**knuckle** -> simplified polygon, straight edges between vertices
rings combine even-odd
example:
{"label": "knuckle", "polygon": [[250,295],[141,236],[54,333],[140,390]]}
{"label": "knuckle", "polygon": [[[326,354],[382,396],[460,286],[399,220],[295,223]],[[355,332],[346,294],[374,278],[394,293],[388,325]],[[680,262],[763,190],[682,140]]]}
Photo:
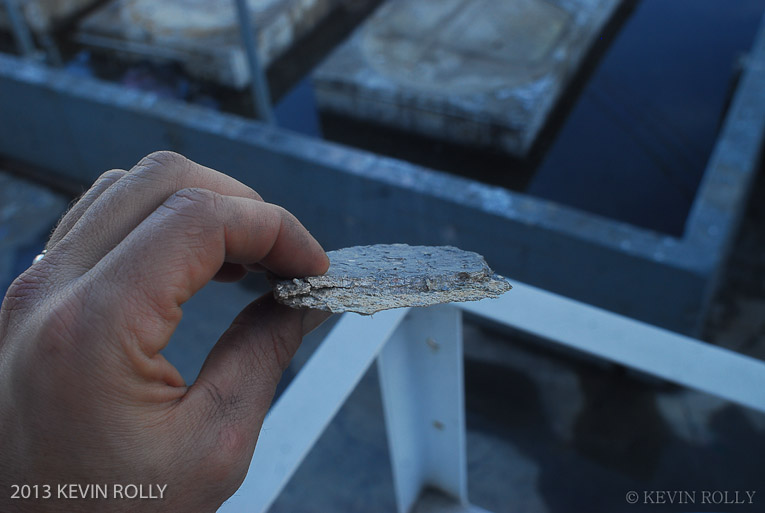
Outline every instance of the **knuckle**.
{"label": "knuckle", "polygon": [[275,213],[280,219],[284,220],[288,219],[293,216],[292,215],[287,209],[279,205],[273,204],[271,204],[273,207]]}
{"label": "knuckle", "polygon": [[150,153],[145,157],[131,170],[130,174],[137,179],[155,180],[162,179],[169,179],[174,180],[174,177],[180,175],[188,168],[189,162],[185,157],[177,153],[165,150]]}
{"label": "knuckle", "polygon": [[302,226],[298,219],[289,211],[283,207],[279,206],[276,206],[276,211],[279,217],[281,229],[286,229],[292,231],[298,230]]}
{"label": "knuckle", "polygon": [[218,206],[220,199],[220,195],[212,191],[201,188],[185,188],[175,192],[164,202],[164,206],[174,212],[181,215],[193,217],[202,220],[218,220]]}
{"label": "knuckle", "polygon": [[139,162],[138,166],[153,167],[151,166],[170,167],[181,165],[185,165],[189,161],[183,155],[169,150],[161,150],[150,153]]}
{"label": "knuckle", "polygon": [[44,279],[34,270],[30,268],[14,280],[8,288],[2,304],[2,309],[10,313],[26,310],[36,304],[39,298],[37,297],[44,287]]}
{"label": "knuckle", "polygon": [[164,233],[173,240],[175,246],[178,250],[173,258],[178,259],[173,262],[175,270],[187,276],[182,282],[187,283],[189,279],[201,279],[212,268],[218,269],[223,262],[225,241],[225,231],[218,204],[220,196],[216,193],[203,189],[183,189],[176,192],[167,199],[159,210],[160,222],[165,224]]}
{"label": "knuckle", "polygon": [[43,299],[44,294],[39,293],[44,289],[43,281],[37,274],[37,269],[31,268],[14,280],[8,288],[2,302],[0,310],[0,348],[4,348],[20,335],[28,341],[20,346],[20,350],[26,353],[32,352],[33,358],[22,357],[17,362],[23,374],[30,373],[33,361],[37,370],[43,368],[49,355],[62,353],[57,347],[62,337],[62,333],[58,325],[58,321],[51,320],[49,315],[41,315],[40,305],[46,303]]}
{"label": "knuckle", "polygon": [[96,183],[111,183],[115,182],[121,178],[128,173],[124,170],[118,169],[111,169],[101,174],[96,181]]}

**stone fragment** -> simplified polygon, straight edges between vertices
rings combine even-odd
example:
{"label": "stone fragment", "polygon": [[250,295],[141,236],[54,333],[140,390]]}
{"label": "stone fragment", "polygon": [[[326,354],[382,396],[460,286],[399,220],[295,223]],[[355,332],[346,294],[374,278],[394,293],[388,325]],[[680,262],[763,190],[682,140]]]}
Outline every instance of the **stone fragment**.
{"label": "stone fragment", "polygon": [[310,308],[333,312],[353,312],[370,315],[381,310],[403,307],[418,307],[451,302],[473,301],[491,297],[497,297],[512,287],[503,277],[494,274],[480,254],[448,246],[409,246],[405,244],[358,246],[328,252],[331,264],[325,275],[284,280],[274,276],[269,277],[276,301],[294,308]]}

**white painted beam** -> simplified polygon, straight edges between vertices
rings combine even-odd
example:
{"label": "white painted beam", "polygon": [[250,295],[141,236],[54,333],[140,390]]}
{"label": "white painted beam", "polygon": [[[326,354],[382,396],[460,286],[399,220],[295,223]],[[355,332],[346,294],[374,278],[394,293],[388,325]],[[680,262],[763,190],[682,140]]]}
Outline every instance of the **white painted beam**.
{"label": "white painted beam", "polygon": [[667,380],[684,386],[705,392],[760,411],[765,411],[765,362],[682,335],[616,314],[524,284],[513,281],[513,290],[496,299],[460,304],[462,309],[478,316]]}
{"label": "white painted beam", "polygon": [[434,307],[413,309],[395,332],[378,357],[378,366],[398,510],[399,513],[409,513],[423,490],[427,487],[438,489],[454,499],[457,505],[467,506],[467,477],[461,312],[456,306],[440,305]]}
{"label": "white painted beam", "polygon": [[264,421],[247,477],[239,489],[218,511],[223,513],[266,512],[352,391],[409,310],[398,309],[378,313],[370,317],[347,313],[342,317],[272,408]]}

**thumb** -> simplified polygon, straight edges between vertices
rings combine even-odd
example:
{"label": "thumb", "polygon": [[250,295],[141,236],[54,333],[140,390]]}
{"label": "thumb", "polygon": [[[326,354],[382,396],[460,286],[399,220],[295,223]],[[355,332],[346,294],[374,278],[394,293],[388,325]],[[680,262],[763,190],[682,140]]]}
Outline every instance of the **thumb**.
{"label": "thumb", "polygon": [[188,391],[190,401],[204,403],[201,410],[215,418],[207,419],[211,425],[223,424],[229,428],[237,426],[252,437],[252,451],[256,436],[272,400],[277,384],[299,346],[303,336],[327,319],[332,314],[315,310],[295,310],[279,304],[274,299],[270,293],[249,304],[237,317],[221,337],[208,356],[197,380]]}

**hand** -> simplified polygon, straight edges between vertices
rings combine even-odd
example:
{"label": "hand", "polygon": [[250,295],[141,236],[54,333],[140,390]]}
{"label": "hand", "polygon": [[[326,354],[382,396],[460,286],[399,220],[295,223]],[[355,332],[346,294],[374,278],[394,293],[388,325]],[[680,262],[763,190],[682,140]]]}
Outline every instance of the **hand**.
{"label": "hand", "polygon": [[[327,255],[296,218],[282,208],[264,202],[254,190],[229,177],[166,151],[149,155],[130,171],[112,170],[103,175],[62,220],[50,239],[47,255],[18,278],[9,288],[0,317],[0,511],[214,511],[239,487],[246,473],[263,419],[272,400],[275,387],[305,333],[327,318],[325,313],[287,309],[264,296],[243,310],[211,351],[195,383],[187,386],[177,370],[160,354],[182,317],[181,305],[211,279],[236,280],[249,269],[266,268],[283,277],[323,274],[329,266]],[[64,500],[56,487],[61,484],[108,484],[108,500]],[[114,500],[113,485],[166,485],[162,500]],[[10,499],[13,484],[48,485],[52,498],[32,500]]]}

